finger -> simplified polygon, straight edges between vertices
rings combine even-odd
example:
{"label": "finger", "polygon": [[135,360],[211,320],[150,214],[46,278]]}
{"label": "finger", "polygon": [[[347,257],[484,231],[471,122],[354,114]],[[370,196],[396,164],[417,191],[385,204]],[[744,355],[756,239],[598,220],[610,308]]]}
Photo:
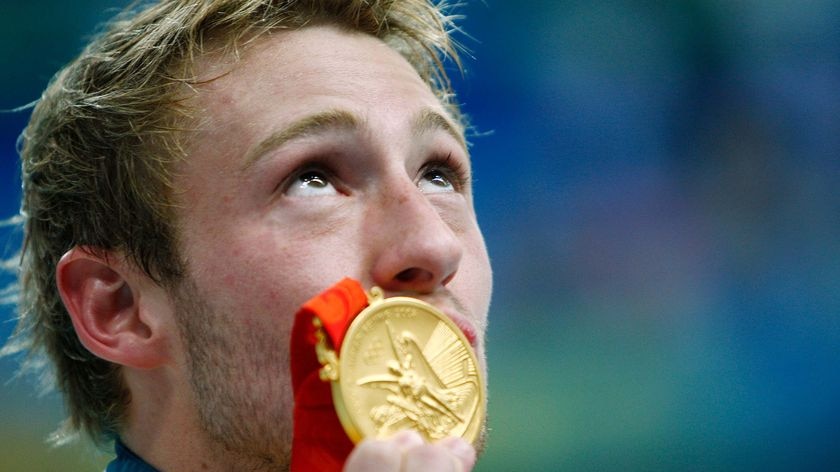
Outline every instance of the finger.
{"label": "finger", "polygon": [[398,446],[403,452],[407,451],[415,447],[423,445],[425,442],[422,436],[416,430],[401,430],[386,441],[392,442]]}
{"label": "finger", "polygon": [[399,472],[401,468],[402,456],[402,450],[389,441],[370,439],[366,439],[357,445],[348,458],[344,468],[344,472],[361,472],[375,470],[385,472]]}
{"label": "finger", "polygon": [[387,472],[400,472],[403,458],[406,451],[424,444],[422,436],[415,431],[405,430],[397,433],[390,438],[384,440],[378,439],[367,439],[363,441],[356,447],[348,458],[344,468],[345,472],[351,472],[373,470]]}
{"label": "finger", "polygon": [[426,444],[413,448],[405,453],[403,465],[403,472],[464,472],[461,461],[446,448],[438,444]]}
{"label": "finger", "polygon": [[462,466],[464,471],[470,471],[475,466],[477,456],[475,448],[467,441],[459,437],[451,437],[440,440],[437,444],[445,448],[459,460]]}

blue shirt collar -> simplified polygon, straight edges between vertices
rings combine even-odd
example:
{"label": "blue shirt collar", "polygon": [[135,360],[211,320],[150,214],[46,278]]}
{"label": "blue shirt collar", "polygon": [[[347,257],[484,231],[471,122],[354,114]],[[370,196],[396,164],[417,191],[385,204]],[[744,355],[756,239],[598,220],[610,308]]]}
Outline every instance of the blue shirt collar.
{"label": "blue shirt collar", "polygon": [[133,452],[118,439],[115,439],[115,449],[116,457],[107,466],[105,472],[160,472],[147,463]]}

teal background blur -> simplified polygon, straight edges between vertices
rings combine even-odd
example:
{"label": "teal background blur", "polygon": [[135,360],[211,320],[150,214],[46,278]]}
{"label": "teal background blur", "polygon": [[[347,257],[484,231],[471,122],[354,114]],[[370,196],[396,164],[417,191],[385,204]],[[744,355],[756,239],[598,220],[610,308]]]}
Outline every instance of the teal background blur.
{"label": "teal background blur", "polygon": [[[823,470],[840,467],[840,20],[840,3],[832,1],[787,2],[779,0],[644,2],[626,0],[516,2],[489,0],[461,7],[465,19],[466,76],[456,80],[461,100],[481,135],[473,138],[476,204],[496,273],[489,339],[491,436],[488,450],[477,470]],[[16,2],[4,0],[0,12],[0,108],[8,110],[35,100],[52,74],[79,51],[88,35],[126,1],[62,1]],[[57,396],[35,397],[33,382],[24,379],[5,382],[0,391],[0,470],[97,470],[105,458],[86,449],[50,450],[40,443],[62,418]],[[15,140],[29,118],[27,112],[0,113],[0,219],[16,213],[20,186]],[[19,243],[19,233],[0,227],[0,249],[8,258]],[[11,333],[13,310],[3,307],[0,340]],[[0,378],[12,379],[16,359],[0,358]]]}

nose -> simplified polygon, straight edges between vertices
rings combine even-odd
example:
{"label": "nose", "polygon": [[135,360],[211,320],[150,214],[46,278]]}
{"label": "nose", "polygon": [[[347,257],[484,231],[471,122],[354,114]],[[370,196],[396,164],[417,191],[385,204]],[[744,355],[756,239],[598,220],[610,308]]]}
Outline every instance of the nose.
{"label": "nose", "polygon": [[407,291],[421,293],[430,293],[444,286],[453,279],[460,263],[463,251],[460,240],[443,216],[440,209],[407,178],[399,188],[384,193],[377,208],[372,210],[376,216],[372,218],[371,228],[375,242],[376,252],[372,266],[372,278],[375,284],[387,291]]}

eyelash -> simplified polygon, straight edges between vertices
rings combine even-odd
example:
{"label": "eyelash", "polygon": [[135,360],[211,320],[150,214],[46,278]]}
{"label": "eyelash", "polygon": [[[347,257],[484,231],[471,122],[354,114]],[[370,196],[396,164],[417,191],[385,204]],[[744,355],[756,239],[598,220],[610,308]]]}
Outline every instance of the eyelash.
{"label": "eyelash", "polygon": [[450,180],[456,191],[462,191],[467,187],[470,182],[470,176],[465,166],[458,160],[453,158],[451,152],[444,157],[440,157],[434,158],[425,164],[420,170],[420,175],[423,176],[429,171],[436,170],[441,172]]}
{"label": "eyelash", "polygon": [[[471,183],[471,178],[465,165],[455,158],[454,159],[451,152],[444,156],[434,157],[420,169],[419,174],[422,176],[428,172],[434,170],[441,172],[452,184],[456,191],[462,191]],[[298,180],[302,176],[310,172],[318,172],[323,174],[328,181],[336,185],[336,177],[334,172],[330,171],[327,165],[317,161],[313,161],[304,165],[292,174],[283,182],[278,187],[283,193],[287,192]]]}
{"label": "eyelash", "polygon": [[323,174],[327,181],[328,181],[337,187],[335,174],[330,170],[328,165],[322,163],[317,161],[313,161],[305,164],[291,174],[288,178],[278,185],[278,189],[283,193],[288,192],[291,187],[296,184],[301,177],[311,172],[317,172]]}

